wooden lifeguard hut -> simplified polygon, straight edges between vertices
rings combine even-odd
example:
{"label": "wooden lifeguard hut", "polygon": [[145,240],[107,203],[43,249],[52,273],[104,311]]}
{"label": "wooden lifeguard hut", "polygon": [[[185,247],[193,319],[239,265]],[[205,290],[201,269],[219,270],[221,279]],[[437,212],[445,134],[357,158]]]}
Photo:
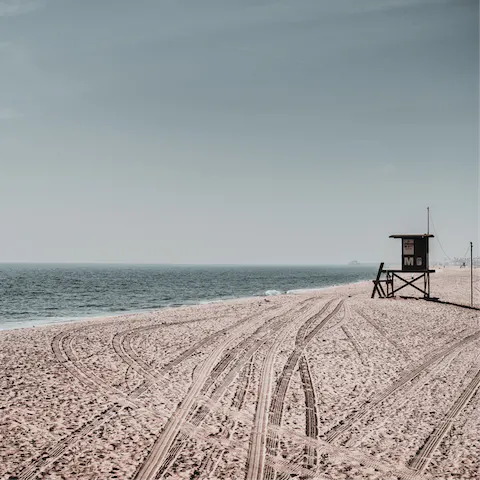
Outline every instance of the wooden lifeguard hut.
{"label": "wooden lifeguard hut", "polygon": [[[401,239],[402,253],[402,258],[401,269],[384,269],[384,263],[381,263],[374,284],[374,288],[372,294],[373,299],[377,293],[380,298],[390,298],[395,297],[395,294],[404,288],[410,286],[422,293],[424,298],[430,299],[430,274],[436,271],[429,268],[429,239],[435,236],[428,234],[398,234],[389,236],[389,238]],[[401,286],[395,287],[395,278],[400,285]],[[405,275],[409,275],[410,279],[403,278]]]}

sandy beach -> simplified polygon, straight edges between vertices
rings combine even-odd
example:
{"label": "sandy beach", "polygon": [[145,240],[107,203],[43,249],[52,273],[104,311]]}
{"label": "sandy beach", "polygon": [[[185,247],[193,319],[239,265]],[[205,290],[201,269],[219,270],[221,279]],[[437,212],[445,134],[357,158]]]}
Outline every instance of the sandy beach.
{"label": "sandy beach", "polygon": [[[302,478],[339,479],[478,479],[480,451],[479,437],[480,331],[478,311],[420,300],[371,299],[371,281],[303,293],[239,300],[57,325],[0,332],[0,478],[5,480],[60,479],[244,479],[248,480]],[[453,303],[470,304],[469,269],[446,268],[432,275],[432,294]],[[480,285],[476,275],[475,298],[479,307]]]}

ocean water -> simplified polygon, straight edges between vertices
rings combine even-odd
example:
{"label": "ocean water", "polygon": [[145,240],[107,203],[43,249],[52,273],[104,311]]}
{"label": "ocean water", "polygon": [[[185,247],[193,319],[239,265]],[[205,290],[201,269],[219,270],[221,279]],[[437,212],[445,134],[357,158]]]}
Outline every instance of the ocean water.
{"label": "ocean water", "polygon": [[70,321],[82,318],[152,310],[172,306],[188,305],[235,298],[278,294],[293,290],[320,288],[374,278],[378,266],[314,266],[310,267],[278,266],[176,266],[150,265],[94,265],[0,264],[0,329],[16,328]]}

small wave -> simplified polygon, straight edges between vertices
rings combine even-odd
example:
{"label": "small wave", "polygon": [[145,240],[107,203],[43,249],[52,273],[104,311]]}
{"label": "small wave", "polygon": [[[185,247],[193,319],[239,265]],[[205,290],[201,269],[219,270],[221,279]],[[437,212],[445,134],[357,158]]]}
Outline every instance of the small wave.
{"label": "small wave", "polygon": [[332,288],[345,286],[350,285],[356,285],[365,283],[369,283],[371,280],[360,280],[349,282],[341,283],[337,283],[326,285],[321,287],[317,287],[298,289],[293,289],[286,292],[288,294],[304,294],[317,292],[331,289]]}
{"label": "small wave", "polygon": [[284,293],[278,290],[272,290],[274,289],[265,291],[265,295],[268,296],[282,295]]}
{"label": "small wave", "polygon": [[201,300],[197,303],[199,304],[202,305],[214,304],[218,303],[222,303],[226,300],[224,299],[213,299],[209,300]]}
{"label": "small wave", "polygon": [[313,288],[295,289],[289,290],[285,293],[290,294],[304,294],[316,292],[328,289],[332,287],[339,286],[337,285],[329,285],[329,286]]}

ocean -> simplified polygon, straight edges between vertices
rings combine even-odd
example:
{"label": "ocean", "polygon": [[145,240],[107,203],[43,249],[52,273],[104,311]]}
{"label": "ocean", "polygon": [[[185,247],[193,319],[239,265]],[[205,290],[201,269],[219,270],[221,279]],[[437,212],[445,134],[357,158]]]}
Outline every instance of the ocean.
{"label": "ocean", "polygon": [[296,290],[320,288],[371,279],[376,275],[377,266],[206,266],[130,265],[46,264],[0,264],[0,330],[67,322],[84,318],[155,310],[166,307],[198,304],[244,297],[273,295]]}

